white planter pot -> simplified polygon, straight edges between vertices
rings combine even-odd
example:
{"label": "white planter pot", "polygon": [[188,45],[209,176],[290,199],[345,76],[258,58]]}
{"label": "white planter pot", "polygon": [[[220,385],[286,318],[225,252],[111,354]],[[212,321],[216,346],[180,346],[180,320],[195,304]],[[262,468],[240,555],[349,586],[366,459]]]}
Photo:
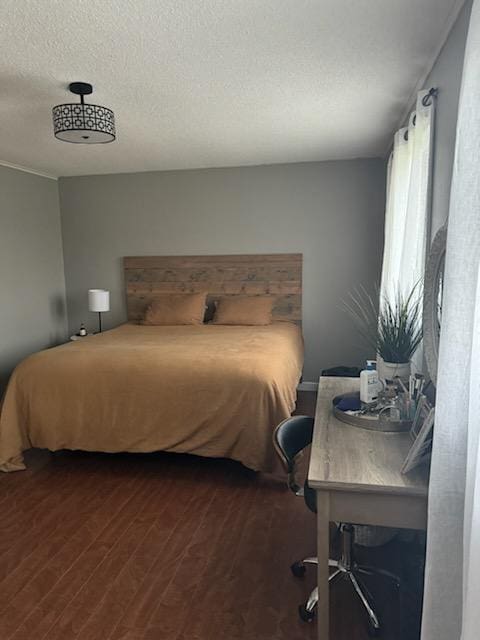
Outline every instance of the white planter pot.
{"label": "white planter pot", "polygon": [[408,383],[411,371],[411,362],[403,363],[397,363],[385,362],[378,354],[377,359],[377,372],[380,380],[392,380],[396,377],[398,377],[404,382]]}

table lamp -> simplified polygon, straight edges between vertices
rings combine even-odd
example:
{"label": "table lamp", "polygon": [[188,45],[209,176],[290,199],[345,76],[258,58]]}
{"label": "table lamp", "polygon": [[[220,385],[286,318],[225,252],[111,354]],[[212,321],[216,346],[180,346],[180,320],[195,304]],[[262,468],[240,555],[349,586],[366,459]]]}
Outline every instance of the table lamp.
{"label": "table lamp", "polygon": [[106,312],[110,310],[109,297],[109,291],[101,289],[90,289],[88,292],[89,311],[94,312],[98,312],[99,320],[99,333],[103,332],[102,331],[102,323],[101,316],[102,312]]}

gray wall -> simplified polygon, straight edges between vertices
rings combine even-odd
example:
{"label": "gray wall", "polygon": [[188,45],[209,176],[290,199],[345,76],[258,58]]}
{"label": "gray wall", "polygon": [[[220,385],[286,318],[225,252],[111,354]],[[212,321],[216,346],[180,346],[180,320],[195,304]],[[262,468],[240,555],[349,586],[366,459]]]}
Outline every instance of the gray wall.
{"label": "gray wall", "polygon": [[433,86],[439,88],[439,94],[436,107],[435,142],[432,208],[432,237],[438,229],[446,221],[448,213],[456,133],[456,127],[459,97],[468,24],[472,4],[472,0],[467,0],[424,86],[428,88]]}
{"label": "gray wall", "polygon": [[69,324],[71,332],[84,320],[95,329],[96,318],[87,312],[87,288],[105,288],[111,291],[111,312],[103,316],[108,329],[125,320],[124,289],[121,258],[127,255],[145,255],[300,252],[304,253],[304,332],[306,343],[305,380],[316,380],[322,368],[337,364],[360,363],[366,354],[341,307],[341,301],[356,284],[370,285],[379,278],[383,236],[384,196],[384,160],[370,160],[306,163],[250,167],[63,178],[59,180]]}
{"label": "gray wall", "polygon": [[19,361],[28,354],[64,341],[66,335],[65,290],[57,181],[16,170],[0,166],[0,301],[0,392],[10,372]]}

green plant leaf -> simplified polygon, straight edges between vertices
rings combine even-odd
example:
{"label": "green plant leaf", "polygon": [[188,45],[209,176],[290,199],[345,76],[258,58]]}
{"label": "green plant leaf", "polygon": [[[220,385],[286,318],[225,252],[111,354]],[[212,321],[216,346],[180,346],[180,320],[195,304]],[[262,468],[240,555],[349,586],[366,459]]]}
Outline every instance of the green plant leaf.
{"label": "green plant leaf", "polygon": [[396,289],[393,299],[381,295],[377,286],[374,297],[362,286],[349,295],[348,300],[344,302],[344,307],[351,317],[360,335],[367,345],[377,353],[387,362],[402,363],[409,362],[422,340],[422,299],[418,282],[408,294],[403,293],[400,288]]}

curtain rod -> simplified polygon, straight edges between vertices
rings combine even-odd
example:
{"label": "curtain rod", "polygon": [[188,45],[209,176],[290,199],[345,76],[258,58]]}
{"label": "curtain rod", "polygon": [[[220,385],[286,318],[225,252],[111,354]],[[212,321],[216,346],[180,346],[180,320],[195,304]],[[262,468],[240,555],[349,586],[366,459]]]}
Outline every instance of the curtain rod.
{"label": "curtain rod", "polygon": [[434,87],[431,87],[427,95],[422,99],[422,102],[423,106],[430,106],[432,103],[432,98],[436,98],[438,95],[438,88]]}
{"label": "curtain rod", "polygon": [[[433,102],[433,98],[437,98],[438,94],[438,88],[432,87],[427,94],[423,97],[422,101],[422,105],[426,107],[430,106]],[[408,142],[408,127],[404,133],[404,140]],[[412,123],[414,127],[416,123],[416,113],[413,117]]]}

